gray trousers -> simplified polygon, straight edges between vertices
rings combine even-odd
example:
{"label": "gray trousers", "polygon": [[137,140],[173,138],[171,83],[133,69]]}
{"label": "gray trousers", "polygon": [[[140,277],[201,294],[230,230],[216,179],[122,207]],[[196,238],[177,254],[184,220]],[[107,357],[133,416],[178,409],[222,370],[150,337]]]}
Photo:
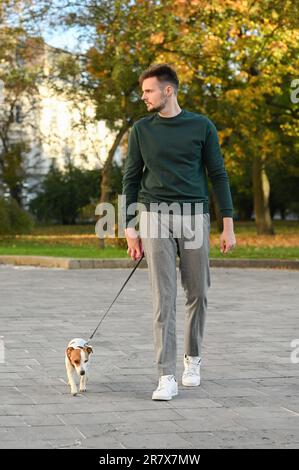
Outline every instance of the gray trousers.
{"label": "gray trousers", "polygon": [[[207,307],[207,292],[210,285],[209,254],[210,217],[208,213],[190,216],[193,226],[201,217],[201,234],[202,242],[199,247],[188,246],[187,242],[190,238],[190,233],[182,216],[176,216],[176,220],[170,213],[166,224],[162,214],[143,211],[140,217],[140,234],[147,262],[153,302],[153,324],[155,353],[159,376],[176,374],[176,307],[177,285],[176,259],[179,255],[179,268],[181,275],[181,282],[185,293],[186,299],[184,338],[184,353],[190,356],[201,356],[203,337]],[[159,228],[158,236],[154,236],[149,230],[149,223],[153,227]],[[181,226],[181,233],[177,236],[177,227]]]}

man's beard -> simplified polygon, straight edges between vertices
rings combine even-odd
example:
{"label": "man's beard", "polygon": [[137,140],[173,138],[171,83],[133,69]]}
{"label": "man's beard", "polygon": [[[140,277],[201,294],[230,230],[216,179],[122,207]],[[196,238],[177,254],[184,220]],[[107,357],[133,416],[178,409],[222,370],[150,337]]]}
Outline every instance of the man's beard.
{"label": "man's beard", "polygon": [[167,100],[166,96],[164,99],[163,97],[161,103],[157,106],[156,107],[152,107],[150,110],[150,112],[159,112],[163,110],[166,106]]}

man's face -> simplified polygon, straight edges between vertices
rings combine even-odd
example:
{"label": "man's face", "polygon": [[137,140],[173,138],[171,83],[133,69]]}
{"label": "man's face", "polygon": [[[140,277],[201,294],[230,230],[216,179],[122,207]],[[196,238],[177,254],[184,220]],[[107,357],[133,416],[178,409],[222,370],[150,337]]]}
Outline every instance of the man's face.
{"label": "man's face", "polygon": [[168,85],[162,83],[158,81],[157,77],[151,77],[144,80],[142,86],[142,95],[141,99],[145,102],[148,111],[154,112],[158,112],[164,109],[166,105],[169,98],[166,94],[166,89]]}

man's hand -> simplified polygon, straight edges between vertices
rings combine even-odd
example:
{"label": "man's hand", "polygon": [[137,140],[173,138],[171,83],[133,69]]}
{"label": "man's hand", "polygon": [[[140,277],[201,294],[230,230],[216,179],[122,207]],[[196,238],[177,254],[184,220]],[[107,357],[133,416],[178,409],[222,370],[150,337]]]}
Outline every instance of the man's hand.
{"label": "man's hand", "polygon": [[143,249],[141,240],[138,235],[135,229],[133,228],[126,228],[125,230],[125,234],[128,246],[127,252],[130,257],[134,260],[137,260],[141,258],[143,253]]}
{"label": "man's hand", "polygon": [[236,240],[234,232],[233,221],[233,219],[228,217],[224,217],[223,220],[223,231],[220,238],[220,245],[221,253],[226,254],[236,246]]}

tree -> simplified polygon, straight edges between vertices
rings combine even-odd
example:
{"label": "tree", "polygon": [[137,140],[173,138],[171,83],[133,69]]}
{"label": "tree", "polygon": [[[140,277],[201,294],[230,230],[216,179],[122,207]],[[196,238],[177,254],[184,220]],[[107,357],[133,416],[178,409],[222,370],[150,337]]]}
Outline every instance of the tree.
{"label": "tree", "polygon": [[165,13],[173,15],[177,21],[172,24],[172,41],[167,43],[167,38],[160,44],[162,61],[175,56],[185,69],[183,89],[189,109],[199,110],[213,119],[217,125],[227,167],[230,173],[239,172],[247,160],[251,163],[251,178],[257,229],[258,233],[274,233],[269,208],[270,186],[267,171],[268,162],[273,159],[280,160],[287,135],[298,135],[298,116],[295,111],[295,106],[289,99],[281,111],[285,116],[279,119],[277,115],[279,109],[276,104],[284,93],[282,84],[287,83],[290,91],[290,82],[297,74],[299,57],[298,50],[299,29],[297,20],[298,1],[272,1],[258,2],[243,0],[233,2],[229,0],[218,0],[211,2],[204,0],[195,0],[191,2],[178,0],[170,2],[162,2],[165,8]]}
{"label": "tree", "polygon": [[115,139],[109,151],[103,168],[101,194],[101,202],[106,202],[110,200],[110,185],[109,181],[112,160],[121,141],[135,120],[143,116],[145,111],[144,106],[140,101],[140,92],[138,77],[142,70],[155,60],[157,47],[156,43],[151,39],[157,28],[156,23],[161,7],[158,2],[153,1],[133,3],[129,0],[122,1],[116,0],[108,2],[100,2],[96,3],[88,1],[83,2],[82,9],[69,15],[67,19],[68,24],[75,25],[83,24],[95,28],[94,46],[89,49],[86,56],[84,72],[88,73],[85,84],[85,88],[95,104],[96,108],[96,119],[104,120],[110,130],[115,133]]}
{"label": "tree", "polygon": [[[102,169],[101,192],[100,202],[110,202],[112,197],[111,188],[111,174],[114,155],[122,140],[134,122],[145,114],[144,104],[140,100],[140,90],[138,78],[142,71],[158,58],[160,40],[157,34],[161,28],[167,30],[168,16],[163,16],[163,8],[158,1],[136,2],[129,0],[119,0],[95,2],[88,0],[84,0],[75,12],[65,13],[63,20],[68,26],[79,26],[83,25],[89,35],[90,28],[94,30],[93,40],[94,46],[89,49],[85,57],[70,57],[69,61],[60,71],[60,78],[73,77],[76,83],[76,96],[72,93],[73,99],[78,99],[78,91],[89,97],[96,107],[96,120],[104,121],[114,136],[114,140],[108,152],[106,161]],[[80,70],[78,74],[78,64]]]}
{"label": "tree", "polygon": [[99,182],[101,175],[100,170],[83,170],[76,167],[69,161],[64,170],[60,170],[53,164],[48,173],[42,182],[37,195],[30,203],[30,208],[37,219],[44,222],[49,221],[66,225],[75,224],[77,220],[81,209],[99,197]]}
{"label": "tree", "polygon": [[[0,57],[1,100],[2,104],[0,111],[0,181],[2,188],[2,192],[8,191],[10,195],[19,205],[23,205],[23,194],[24,184],[31,169],[37,167],[39,154],[33,149],[32,132],[34,128],[32,116],[37,111],[38,103],[37,95],[38,91],[37,84],[40,73],[40,67],[35,61],[34,56],[36,48],[41,46],[42,40],[35,38],[29,38],[24,30],[15,28],[3,27],[0,31],[0,40],[1,44]],[[35,133],[35,144],[38,137]]]}
{"label": "tree", "polygon": [[[273,160],[279,164],[286,155],[285,146],[298,136],[298,115],[294,104],[286,97],[292,78],[296,78],[299,58],[298,49],[299,32],[297,19],[298,1],[267,0],[263,2],[248,0],[191,0],[159,0],[139,1],[121,0],[101,1],[86,0],[81,2],[75,13],[71,3],[67,2],[71,10],[63,12],[65,24],[71,26],[80,26],[92,36],[93,44],[85,57],[73,61],[72,71],[80,61],[80,88],[91,97],[97,108],[97,119],[104,120],[115,134],[115,140],[103,169],[102,190],[102,200],[109,200],[109,175],[114,152],[132,123],[146,113],[139,100],[138,74],[152,62],[169,62],[177,68],[181,81],[179,100],[182,107],[208,115],[217,125],[227,168],[234,181],[245,178],[245,192],[250,193],[247,182],[251,182],[257,233],[274,233],[269,209],[270,183],[268,176],[269,167]],[[291,145],[296,152],[298,147]]]}

